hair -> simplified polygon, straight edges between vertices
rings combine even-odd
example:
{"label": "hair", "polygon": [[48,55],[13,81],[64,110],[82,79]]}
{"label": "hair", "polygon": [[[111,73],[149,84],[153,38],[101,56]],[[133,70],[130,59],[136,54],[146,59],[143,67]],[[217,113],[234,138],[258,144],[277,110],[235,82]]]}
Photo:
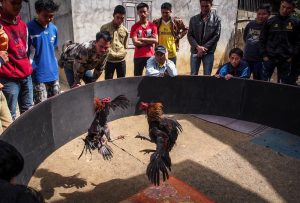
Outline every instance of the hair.
{"label": "hair", "polygon": [[261,4],[256,10],[256,11],[261,10],[265,10],[270,14],[271,14],[272,8],[270,4],[268,3],[264,3],[266,4]]}
{"label": "hair", "polygon": [[149,9],[149,8],[148,4],[144,3],[139,3],[137,6],[137,11],[142,8],[145,8],[146,7],[148,11]]}
{"label": "hair", "polygon": [[171,11],[172,11],[172,5],[168,2],[166,2],[161,5],[161,9],[165,9]]}
{"label": "hair", "polygon": [[213,0],[200,0],[200,4],[202,1],[207,1],[208,2],[212,5],[213,4]]}
{"label": "hair", "polygon": [[53,0],[37,0],[35,3],[35,9],[37,13],[41,12],[42,11],[54,12],[58,11],[59,7],[58,3],[57,5]]}
{"label": "hair", "polygon": [[243,58],[243,51],[239,48],[234,48],[230,50],[229,57],[233,54],[236,54],[242,58]]}
{"label": "hair", "polygon": [[4,180],[9,182],[21,172],[24,166],[24,160],[22,156],[15,147],[1,140],[0,141],[0,179]]}
{"label": "hair", "polygon": [[297,0],[281,0],[281,2],[285,2],[290,4],[296,7],[297,5]]}
{"label": "hair", "polygon": [[96,35],[96,41],[97,43],[100,39],[104,39],[106,41],[111,42],[112,38],[109,32],[107,31],[101,31],[103,32],[98,32]]}
{"label": "hair", "polygon": [[123,14],[121,15],[126,14],[126,10],[124,6],[120,5],[117,5],[114,9],[113,15],[118,14]]}

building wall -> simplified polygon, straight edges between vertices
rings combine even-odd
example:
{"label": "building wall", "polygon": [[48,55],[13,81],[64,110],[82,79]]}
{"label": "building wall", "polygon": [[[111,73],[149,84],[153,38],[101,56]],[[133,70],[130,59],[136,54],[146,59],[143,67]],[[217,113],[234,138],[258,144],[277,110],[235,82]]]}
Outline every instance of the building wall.
{"label": "building wall", "polygon": [[[122,0],[72,0],[74,32],[74,37],[75,41],[80,42],[88,41],[94,39],[96,32],[98,32],[102,24],[109,22],[112,18],[112,13],[115,6],[122,3]],[[234,24],[236,19],[238,0],[229,0],[225,1],[219,0],[214,0],[214,8],[216,8],[218,14],[222,20],[222,31],[215,57],[215,66],[219,66],[219,64],[223,62],[226,50],[231,46],[235,27]],[[199,0],[187,0],[183,1],[173,0],[152,0],[152,16],[155,18],[160,16],[160,7],[163,2],[170,2],[173,6],[173,14],[182,18],[188,27],[189,20],[192,16],[198,14],[200,11]],[[178,55],[178,62],[179,72],[183,74],[185,73],[189,73],[189,61],[190,56],[189,51],[190,47],[185,36],[185,38],[181,41],[181,48]],[[130,50],[127,58],[128,70],[130,73],[132,66],[133,50]]]}

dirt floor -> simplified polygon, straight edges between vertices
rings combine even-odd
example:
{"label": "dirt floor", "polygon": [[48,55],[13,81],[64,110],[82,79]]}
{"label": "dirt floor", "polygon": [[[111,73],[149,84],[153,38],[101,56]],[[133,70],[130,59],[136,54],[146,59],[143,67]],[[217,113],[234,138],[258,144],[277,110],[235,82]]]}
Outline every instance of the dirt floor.
{"label": "dirt floor", "polygon": [[[174,115],[183,127],[184,131],[179,137],[176,145],[171,153],[173,165],[171,175],[189,184],[217,202],[299,202],[300,196],[299,190],[300,186],[300,160],[278,154],[269,149],[253,144],[249,142],[253,137],[216,125],[188,115]],[[124,135],[126,140],[118,140],[111,144],[115,154],[111,161],[104,161],[96,151],[91,154],[84,155],[78,160],[80,154],[83,147],[82,135],[67,144],[55,152],[42,163],[28,185],[41,191],[47,202],[104,202],[112,203],[124,200],[150,185],[145,175],[146,167],[150,157],[138,151],[145,149],[154,149],[154,145],[145,141],[135,138],[138,132],[142,135],[147,135],[148,128],[145,117],[141,115],[117,120],[109,124],[112,136]]]}

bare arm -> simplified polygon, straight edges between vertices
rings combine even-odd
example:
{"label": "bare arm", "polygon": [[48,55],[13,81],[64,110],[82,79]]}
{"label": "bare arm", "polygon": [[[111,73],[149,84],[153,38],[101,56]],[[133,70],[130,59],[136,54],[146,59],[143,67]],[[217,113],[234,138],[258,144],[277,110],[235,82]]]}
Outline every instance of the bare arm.
{"label": "bare arm", "polygon": [[134,46],[138,47],[142,47],[146,45],[147,45],[147,44],[141,41],[139,37],[138,39],[135,35],[135,37],[132,37],[132,39]]}

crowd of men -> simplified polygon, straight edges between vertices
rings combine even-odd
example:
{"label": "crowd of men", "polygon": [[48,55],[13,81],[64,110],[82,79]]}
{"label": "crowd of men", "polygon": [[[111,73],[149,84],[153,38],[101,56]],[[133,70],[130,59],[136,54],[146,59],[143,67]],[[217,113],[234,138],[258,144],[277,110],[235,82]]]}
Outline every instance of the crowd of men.
{"label": "crowd of men", "polygon": [[[60,93],[59,76],[58,66],[63,68],[70,88],[81,86],[82,82],[87,83],[95,82],[104,70],[106,79],[112,79],[116,71],[118,78],[126,76],[126,58],[128,46],[128,38],[131,38],[134,46],[134,76],[141,76],[146,68],[145,75],[154,76],[162,77],[179,75],[176,66],[180,39],[186,36],[191,47],[190,64],[191,75],[198,75],[201,62],[203,63],[204,75],[211,75],[214,62],[214,55],[221,32],[221,19],[212,10],[213,0],[199,0],[201,11],[190,19],[188,28],[181,18],[172,15],[172,5],[168,2],[161,4],[161,17],[149,22],[149,6],[145,3],[138,4],[136,8],[139,19],[131,28],[130,34],[123,24],[126,14],[126,10],[121,4],[115,7],[112,21],[102,26],[96,35],[95,39],[84,43],[74,43],[70,41],[64,43],[59,61],[56,58],[55,54],[58,44],[57,27],[51,22],[60,7],[52,0],[39,0],[35,1],[36,18],[26,24],[21,19],[19,15],[24,0],[0,0],[0,92],[0,134],[16,117],[17,103],[21,114],[34,105]],[[216,73],[214,77],[229,79],[233,77],[248,78],[253,74],[253,79],[259,80],[270,81],[275,68],[277,68],[278,82],[286,84],[296,85],[299,73],[300,62],[300,22],[292,15],[297,5],[294,0],[281,0],[279,12],[271,18],[271,7],[265,4],[257,8],[257,17],[246,26],[244,34],[245,47],[243,52],[239,47],[230,50],[228,63],[221,66]],[[13,182],[13,178],[22,170],[23,160],[13,147],[0,142],[3,149],[14,151],[18,166],[18,170],[8,176],[6,172],[1,167],[6,164],[7,158],[5,153],[1,153],[0,158],[4,161],[0,168],[0,182]],[[24,191],[29,189],[19,188],[18,191]]]}

